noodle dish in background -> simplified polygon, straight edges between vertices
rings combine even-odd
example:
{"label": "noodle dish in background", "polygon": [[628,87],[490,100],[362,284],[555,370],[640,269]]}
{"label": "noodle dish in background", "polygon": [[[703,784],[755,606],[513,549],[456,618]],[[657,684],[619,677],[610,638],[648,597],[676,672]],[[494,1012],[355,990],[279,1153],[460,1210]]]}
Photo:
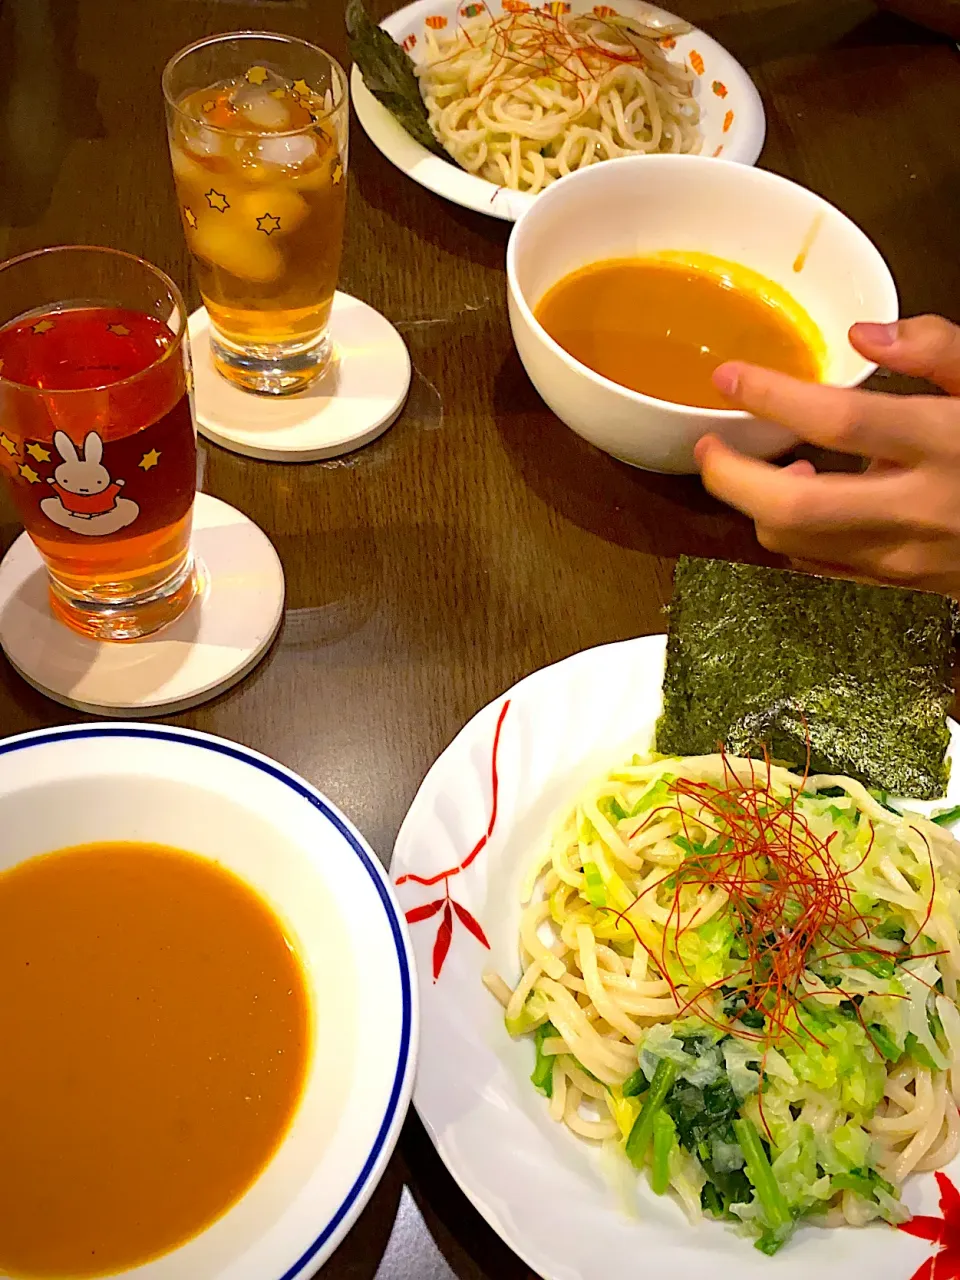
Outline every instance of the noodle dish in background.
{"label": "noodle dish in background", "polygon": [[960,734],[947,715],[955,615],[944,597],[714,561],[679,560],[667,639],[653,635],[581,653],[527,678],[476,716],[433,765],[401,829],[391,869],[413,934],[424,1010],[424,1048],[414,1101],[438,1149],[472,1202],[518,1254],[545,1280],[633,1280],[640,1258],[648,1274],[782,1280],[937,1277],[930,1258],[960,1209],[960,902],[960,781],[950,773]]}
{"label": "noodle dish in background", "polygon": [[664,10],[633,0],[613,5],[570,3],[527,4],[525,0],[493,0],[489,3],[418,0],[374,27],[360,0],[349,0],[346,18],[354,61],[351,86],[358,119],[379,150],[414,180],[461,205],[512,221],[560,177],[593,164],[640,153],[720,156],[753,165],[762,147],[766,125],[758,93],[744,69],[710,37]]}

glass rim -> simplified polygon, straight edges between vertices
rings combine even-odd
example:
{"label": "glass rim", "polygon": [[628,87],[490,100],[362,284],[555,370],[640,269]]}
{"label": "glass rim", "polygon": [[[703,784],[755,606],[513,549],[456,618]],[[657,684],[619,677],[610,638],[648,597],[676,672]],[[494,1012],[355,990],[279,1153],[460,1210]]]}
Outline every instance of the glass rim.
{"label": "glass rim", "polygon": [[[0,366],[0,386],[4,385],[38,396],[73,396],[108,391],[135,383],[163,365],[178,353],[187,334],[188,315],[182,294],[175,282],[158,267],[137,255],[107,246],[83,245],[54,245],[27,252],[0,263],[0,286],[2,286],[4,273],[25,263],[55,254],[81,252],[112,255],[145,268],[168,288],[181,319],[181,330],[177,333],[170,332],[175,341],[145,368],[114,381],[82,388],[42,388],[4,376]],[[0,324],[1,331],[15,320]]]}
{"label": "glass rim", "polygon": [[[179,117],[224,136],[256,138],[273,137],[280,138],[301,136],[310,132],[332,117],[345,106],[348,100],[349,84],[345,70],[336,58],[320,47],[299,37],[277,32],[250,29],[205,36],[182,48],[169,59],[164,68],[161,79],[162,89],[167,105]],[[299,45],[326,59],[335,73],[339,92],[331,108],[306,125],[294,129],[278,131],[255,131],[241,132],[201,121],[185,112],[174,98],[169,86],[169,79],[174,68],[189,55],[205,47],[230,41],[252,39],[270,40],[289,45]]]}

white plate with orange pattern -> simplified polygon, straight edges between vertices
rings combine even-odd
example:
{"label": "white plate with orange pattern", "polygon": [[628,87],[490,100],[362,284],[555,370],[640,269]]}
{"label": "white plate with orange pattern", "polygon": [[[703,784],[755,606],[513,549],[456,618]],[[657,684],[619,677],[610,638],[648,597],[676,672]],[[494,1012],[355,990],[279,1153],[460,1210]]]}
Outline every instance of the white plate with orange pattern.
{"label": "white plate with orange pattern", "polygon": [[[724,1224],[706,1219],[693,1227],[674,1198],[656,1196],[645,1181],[605,1163],[602,1152],[550,1119],[545,1101],[529,1083],[535,1052],[529,1037],[514,1042],[505,1031],[502,1008],[482,983],[485,972],[495,970],[512,986],[517,980],[521,885],[558,815],[590,780],[650,745],[661,702],[666,637],[656,634],[587,650],[532,674],[478,713],[443,752],[425,778],[398,835],[391,872],[410,929],[417,963],[421,1009],[421,1050],[414,1102],[433,1142],[460,1187],[501,1237],[543,1280],[636,1280],[640,1277],[729,1280],[957,1280],[960,1221],[948,1193],[943,1220],[938,1182],[930,1172],[908,1178],[902,1195],[914,1214],[928,1215],[926,1240],[882,1224],[826,1230],[804,1224],[776,1257],[768,1258]],[[960,777],[955,768],[945,804],[960,802]],[[953,759],[960,758],[960,729],[950,721]],[[960,1188],[960,1157],[944,1173]]]}
{"label": "white plate with orange pattern", "polygon": [[[697,74],[697,95],[701,109],[702,153],[752,165],[757,162],[765,137],[765,115],[759,93],[746,71],[721,45],[695,27],[686,34],[662,41],[670,57],[690,65]],[[496,185],[461,169],[455,162],[431,153],[413,138],[367,89],[357,65],[350,76],[353,104],[361,126],[382,154],[414,181],[457,204],[506,221],[516,221],[536,197]],[[557,12],[617,12],[665,26],[681,21],[675,15],[640,0],[616,0],[615,6],[594,4],[589,0],[577,0],[540,3],[536,0],[488,0],[483,6],[475,0],[417,0],[386,18],[381,25],[406,50],[415,63],[422,57],[426,29],[441,33],[486,7],[495,18],[522,5]]]}

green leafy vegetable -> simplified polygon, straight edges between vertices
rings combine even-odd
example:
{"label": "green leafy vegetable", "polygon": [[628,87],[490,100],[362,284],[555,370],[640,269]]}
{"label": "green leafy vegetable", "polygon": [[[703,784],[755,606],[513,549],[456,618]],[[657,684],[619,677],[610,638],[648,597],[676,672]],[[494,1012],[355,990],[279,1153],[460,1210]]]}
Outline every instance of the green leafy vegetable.
{"label": "green leafy vegetable", "polygon": [[943,826],[949,826],[960,819],[960,806],[955,806],[945,811],[937,814],[932,818],[933,822]]}
{"label": "green leafy vegetable", "polygon": [[670,784],[673,778],[665,775],[660,778],[639,798],[628,816],[633,817],[659,806],[668,801],[670,794]]}
{"label": "green leafy vegetable", "polygon": [[877,788],[869,788],[869,792],[877,802],[890,812],[894,813],[898,813],[897,809],[889,803],[889,794],[886,790]]}
{"label": "green leafy vegetable", "polygon": [[868,1029],[868,1035],[876,1048],[887,1061],[896,1062],[904,1054],[887,1030],[878,1024],[874,1023]]}
{"label": "green leafy vegetable", "polygon": [[676,1064],[664,1059],[659,1062],[640,1112],[626,1143],[626,1154],[636,1168],[642,1168],[653,1133],[655,1117],[662,1108],[666,1097],[677,1078],[678,1070]]}
{"label": "green leafy vegetable", "polygon": [[599,801],[597,806],[601,814],[614,826],[621,820],[628,816],[626,812],[614,796],[604,796]]}
{"label": "green leafy vegetable", "polygon": [[876,936],[883,939],[903,942],[905,939],[905,925],[899,917],[892,916],[887,920],[882,922],[875,929]]}
{"label": "green leafy vegetable", "polygon": [[759,755],[765,743],[775,759],[803,765],[809,740],[812,771],[845,774],[892,794],[929,799],[944,795],[948,775],[946,714],[952,697],[950,672],[954,619],[950,601],[935,594],[859,584],[749,565],[681,557],[676,572],[664,686],[664,710],[657,728],[657,751],[675,756],[713,753],[721,743],[733,754]]}
{"label": "green leafy vegetable", "polygon": [[664,1109],[655,1114],[653,1122],[653,1157],[651,1177],[651,1186],[655,1194],[662,1195],[666,1192],[669,1182],[669,1160],[676,1144],[676,1130],[673,1120]]}
{"label": "green leafy vegetable", "polygon": [[911,1032],[906,1035],[904,1054],[911,1057],[921,1066],[929,1070],[935,1071],[939,1068],[932,1058],[927,1048],[920,1042],[915,1034]]}
{"label": "green leafy vegetable", "polygon": [[874,1199],[878,1189],[884,1191],[892,1197],[896,1194],[895,1188],[874,1170],[869,1168],[860,1168],[848,1172],[836,1175],[832,1179],[831,1184],[832,1190],[851,1190],[867,1199]]}
{"label": "green leafy vegetable", "polygon": [[543,1054],[543,1044],[546,1039],[557,1036],[557,1033],[551,1022],[546,1022],[535,1031],[536,1062],[534,1070],[530,1077],[534,1087],[548,1098],[552,1098],[553,1088],[553,1070],[554,1056]]}
{"label": "green leafy vegetable", "polygon": [[749,1119],[739,1118],[732,1123],[744,1156],[747,1176],[754,1188],[757,1200],[763,1211],[765,1230],[756,1243],[756,1247],[769,1255],[775,1253],[786,1241],[793,1232],[794,1221],[787,1203],[776,1180],[757,1130]]}
{"label": "green leafy vegetable", "polygon": [[849,956],[848,961],[852,966],[862,968],[877,977],[885,979],[893,977],[897,971],[894,961],[883,956],[879,956],[874,952],[856,952]]}
{"label": "green leafy vegetable", "polygon": [[607,897],[603,879],[596,862],[588,861],[583,864],[585,882],[584,891],[589,903],[598,908],[607,906]]}
{"label": "green leafy vegetable", "polygon": [[714,1138],[727,1139],[730,1135],[731,1122],[739,1113],[740,1103],[725,1073],[721,1078],[701,1089],[683,1081],[678,1082],[671,1092],[667,1106],[676,1125],[679,1139],[684,1148],[696,1154],[704,1143],[708,1143]]}
{"label": "green leafy vegetable", "polygon": [[435,137],[430,127],[427,109],[423,101],[413,63],[404,49],[399,46],[385,30],[374,23],[367,12],[363,0],[348,0],[345,16],[350,54],[360,70],[367,88],[391,113],[412,137],[431,152],[450,159]]}
{"label": "green leafy vegetable", "polygon": [[634,1097],[646,1092],[648,1086],[646,1077],[642,1069],[638,1068],[626,1081],[623,1085],[621,1092],[624,1097]]}

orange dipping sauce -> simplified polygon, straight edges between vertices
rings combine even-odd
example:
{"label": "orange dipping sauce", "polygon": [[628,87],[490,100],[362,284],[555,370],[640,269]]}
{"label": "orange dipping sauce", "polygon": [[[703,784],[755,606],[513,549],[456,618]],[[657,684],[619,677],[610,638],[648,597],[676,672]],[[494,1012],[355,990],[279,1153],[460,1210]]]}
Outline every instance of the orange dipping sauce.
{"label": "orange dipping sauce", "polygon": [[196,1235],[227,1210],[258,1177],[284,1137],[300,1099],[311,1048],[311,1007],[300,964],[273,910],[244,882],[214,862],[172,849],[144,844],[104,844],[61,851],[26,861],[0,875],[0,1272],[20,1277],[81,1277],[114,1273],[155,1258]]}
{"label": "orange dipping sauce", "polygon": [[626,388],[660,399],[690,406],[721,409],[731,407],[710,380],[719,364],[735,359],[762,365],[804,380],[817,381],[821,375],[821,337],[806,312],[776,284],[743,267],[701,255],[664,255],[654,258],[616,259],[594,263],[565,277],[548,290],[535,309],[536,319],[550,336],[580,363]]}

